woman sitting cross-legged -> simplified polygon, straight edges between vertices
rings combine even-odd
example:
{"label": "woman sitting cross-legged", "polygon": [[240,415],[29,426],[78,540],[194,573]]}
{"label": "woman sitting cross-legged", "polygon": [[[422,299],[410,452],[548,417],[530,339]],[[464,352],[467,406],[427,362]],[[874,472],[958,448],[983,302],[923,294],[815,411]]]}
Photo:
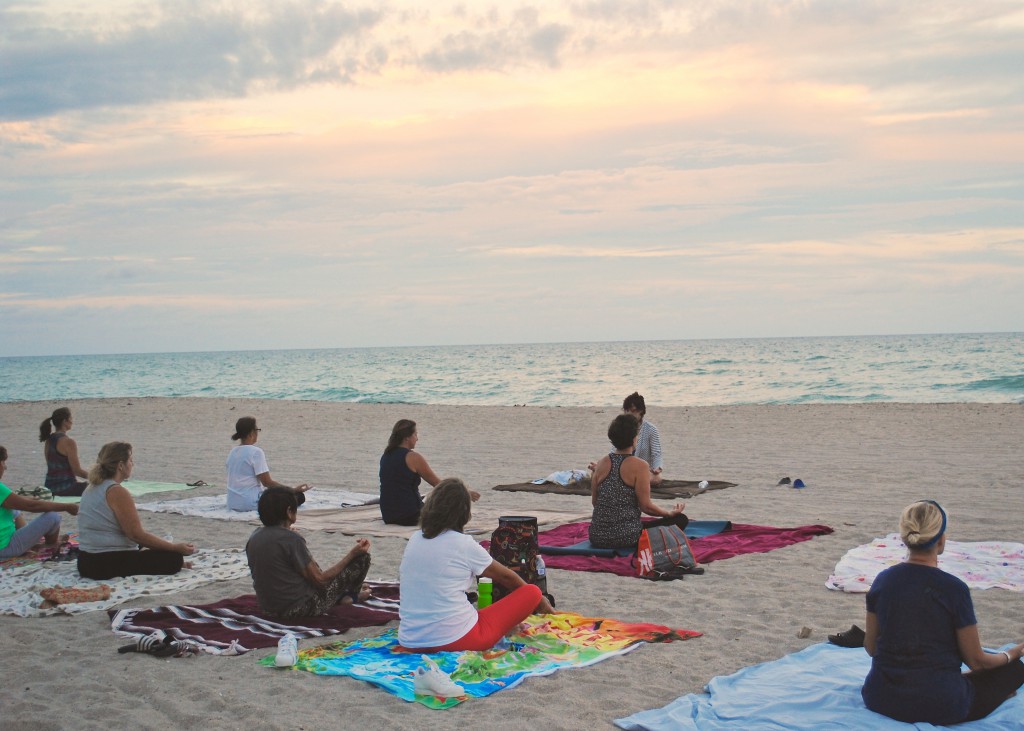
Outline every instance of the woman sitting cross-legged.
{"label": "woman sitting cross-legged", "polygon": [[112,442],[103,446],[94,465],[89,472],[89,485],[82,494],[78,517],[79,544],[78,571],[82,577],[99,580],[136,575],[175,575],[185,566],[184,557],[196,551],[193,543],[172,543],[143,530],[132,495],[120,484],[131,476],[134,465],[131,445],[124,442]]}
{"label": "woman sitting cross-legged", "polygon": [[261,609],[270,615],[282,618],[321,616],[336,604],[367,600],[371,594],[363,583],[370,566],[370,540],[357,539],[355,546],[339,561],[323,571],[312,557],[304,538],[291,529],[297,518],[298,494],[286,488],[271,487],[262,492],[258,502],[259,517],[263,525],[250,536],[245,548],[255,591]]}
{"label": "woman sitting cross-legged", "polygon": [[43,450],[47,465],[47,471],[44,484],[54,496],[81,496],[88,482],[76,478],[87,478],[88,474],[79,461],[77,443],[67,433],[72,428],[73,418],[70,409],[66,407],[60,407],[52,412],[52,416],[42,421],[40,426],[39,441],[44,443]]}
{"label": "woman sitting cross-legged", "polygon": [[[427,497],[421,511],[420,528],[409,540],[400,567],[400,618],[398,640],[403,647],[430,652],[489,649],[532,613],[546,614],[554,611],[537,586],[525,583],[517,574],[494,560],[474,538],[462,532],[471,517],[471,493],[460,479],[449,478],[439,482]],[[466,590],[477,576],[487,577],[510,591],[509,595],[478,611],[467,599]]]}
{"label": "woman sitting cross-legged", "polygon": [[[60,503],[31,498],[13,493],[7,486],[0,482],[0,559],[21,556],[34,547],[43,536],[47,546],[54,547],[59,544],[61,519],[59,512],[66,512],[72,515],[77,515],[79,506],[74,503]],[[6,447],[0,446],[0,479],[2,479],[7,467],[8,453]],[[39,517],[27,523],[18,512],[42,513]]]}
{"label": "woman sitting cross-legged", "polygon": [[256,445],[261,431],[254,417],[247,416],[237,419],[233,439],[241,443],[233,447],[226,461],[227,485],[227,508],[234,511],[244,512],[257,510],[258,502],[264,489],[272,487],[286,489],[296,494],[297,505],[302,505],[305,500],[304,492],[312,488],[304,483],[291,488],[274,480],[271,476],[264,451]]}
{"label": "woman sitting cross-legged", "polygon": [[[386,524],[409,526],[418,525],[423,499],[418,489],[422,478],[433,488],[441,481],[421,453],[414,451],[419,439],[417,424],[413,420],[401,419],[394,426],[380,463],[379,473],[380,483],[380,506],[382,518]],[[477,501],[480,497],[479,493],[469,490],[472,500]]]}
{"label": "woman sitting cross-legged", "polygon": [[616,451],[602,458],[594,465],[591,484],[593,515],[588,537],[592,546],[604,548],[636,548],[644,525],[641,519],[641,512],[659,519],[646,525],[675,525],[684,530],[689,520],[683,512],[685,503],[677,503],[671,511],[663,509],[651,500],[650,487],[651,472],[647,463],[632,454],[635,447],[640,426],[634,415],[626,413],[615,417],[608,429],[608,437]]}
{"label": "woman sitting cross-legged", "polygon": [[[907,505],[901,516],[898,530],[909,552],[906,561],[879,572],[866,596],[866,629],[864,647],[873,660],[861,691],[865,705],[871,710],[903,722],[948,725],[985,718],[1024,684],[1024,642],[994,655],[983,650],[969,587],[960,579],[938,568],[938,558],[946,546],[947,515],[938,503],[928,500]],[[961,673],[961,663],[970,667],[970,673]]]}

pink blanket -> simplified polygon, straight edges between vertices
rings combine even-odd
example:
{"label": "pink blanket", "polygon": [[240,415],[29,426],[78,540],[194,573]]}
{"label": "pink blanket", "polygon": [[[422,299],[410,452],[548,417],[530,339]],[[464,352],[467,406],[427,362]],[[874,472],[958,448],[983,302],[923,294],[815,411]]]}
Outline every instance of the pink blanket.
{"label": "pink blanket", "polygon": [[[696,561],[703,564],[744,554],[766,552],[811,539],[815,536],[830,534],[834,530],[826,525],[809,525],[792,528],[780,528],[734,523],[729,531],[690,540]],[[614,573],[623,576],[636,576],[636,570],[631,563],[632,557],[605,558],[570,555],[544,555],[546,567],[568,570]],[[561,526],[539,533],[538,538],[540,545],[569,546],[587,539],[589,522],[579,522]]]}

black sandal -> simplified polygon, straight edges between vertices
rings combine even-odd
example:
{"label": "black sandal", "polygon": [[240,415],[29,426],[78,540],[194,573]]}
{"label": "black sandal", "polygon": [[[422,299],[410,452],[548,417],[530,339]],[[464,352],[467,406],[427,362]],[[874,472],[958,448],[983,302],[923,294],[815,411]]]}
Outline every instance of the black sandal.
{"label": "black sandal", "polygon": [[865,632],[856,625],[852,625],[849,630],[835,634],[828,635],[828,641],[832,644],[842,647],[849,648],[855,648],[864,647],[865,637]]}

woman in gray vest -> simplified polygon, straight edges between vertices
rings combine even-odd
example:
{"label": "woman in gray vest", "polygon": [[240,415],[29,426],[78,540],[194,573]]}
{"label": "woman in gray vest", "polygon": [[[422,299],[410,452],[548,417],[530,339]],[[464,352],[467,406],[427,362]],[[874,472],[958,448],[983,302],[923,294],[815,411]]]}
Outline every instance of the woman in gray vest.
{"label": "woman in gray vest", "polygon": [[89,474],[89,485],[82,495],[78,514],[79,548],[78,569],[81,577],[104,580],[123,576],[176,574],[185,566],[184,557],[196,551],[193,543],[175,543],[159,538],[143,529],[132,496],[120,483],[130,477],[134,466],[131,445],[124,442],[112,442],[103,446]]}

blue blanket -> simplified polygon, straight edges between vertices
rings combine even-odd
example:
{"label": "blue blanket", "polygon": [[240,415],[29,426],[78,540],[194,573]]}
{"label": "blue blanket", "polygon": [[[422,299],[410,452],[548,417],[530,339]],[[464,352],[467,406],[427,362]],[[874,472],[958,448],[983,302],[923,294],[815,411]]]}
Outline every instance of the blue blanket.
{"label": "blue blanket", "polygon": [[[895,721],[865,708],[859,691],[870,666],[870,658],[862,648],[847,649],[827,644],[817,644],[775,661],[745,668],[730,676],[714,678],[707,686],[707,693],[682,696],[663,708],[639,712],[615,721],[615,725],[628,731],[732,731],[736,729],[785,729],[791,731],[845,730],[906,731],[942,728],[927,723],[909,724]],[[956,731],[1001,731],[1024,728],[1024,694],[1019,694],[1005,702],[985,719],[955,726]]]}
{"label": "blue blanket", "polygon": [[[588,539],[568,546],[539,545],[539,553],[546,555],[575,555],[594,556],[607,558],[631,556],[636,552],[635,548],[599,548],[592,546]],[[732,522],[723,520],[690,521],[684,532],[688,538],[693,539],[714,535],[730,529]]]}

